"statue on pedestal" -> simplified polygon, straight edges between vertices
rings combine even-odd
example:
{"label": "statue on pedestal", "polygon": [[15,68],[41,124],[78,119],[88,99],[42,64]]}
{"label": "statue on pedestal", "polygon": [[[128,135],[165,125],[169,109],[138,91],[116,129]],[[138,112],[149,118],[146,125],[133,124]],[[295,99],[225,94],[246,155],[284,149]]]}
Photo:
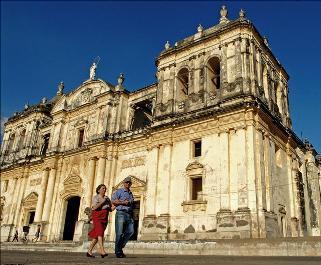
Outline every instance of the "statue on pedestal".
{"label": "statue on pedestal", "polygon": [[57,96],[58,95],[62,95],[63,93],[64,87],[64,83],[65,82],[61,81],[58,86]]}
{"label": "statue on pedestal", "polygon": [[89,75],[90,80],[94,80],[96,76],[96,72],[97,64],[94,62],[90,68],[90,77]]}
{"label": "statue on pedestal", "polygon": [[125,79],[123,72],[122,74],[121,72],[117,80],[118,85],[117,83],[116,87],[116,91],[121,91],[125,88],[123,88],[123,83]]}
{"label": "statue on pedestal", "polygon": [[225,23],[229,21],[227,17],[228,13],[228,12],[225,6],[223,5],[220,11],[220,23]]}

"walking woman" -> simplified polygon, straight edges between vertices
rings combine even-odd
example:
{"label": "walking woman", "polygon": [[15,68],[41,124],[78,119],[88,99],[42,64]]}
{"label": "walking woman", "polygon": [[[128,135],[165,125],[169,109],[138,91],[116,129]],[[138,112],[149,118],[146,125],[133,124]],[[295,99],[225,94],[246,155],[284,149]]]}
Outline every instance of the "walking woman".
{"label": "walking woman", "polygon": [[92,202],[92,212],[93,228],[88,234],[91,239],[92,237],[92,242],[91,242],[88,250],[86,256],[92,258],[94,258],[92,251],[96,244],[98,243],[100,253],[102,258],[108,255],[104,249],[104,232],[107,226],[108,219],[108,215],[110,211],[114,210],[114,206],[112,206],[111,200],[105,195],[106,191],[106,187],[104,184],[100,184],[96,189],[97,195],[94,196]]}

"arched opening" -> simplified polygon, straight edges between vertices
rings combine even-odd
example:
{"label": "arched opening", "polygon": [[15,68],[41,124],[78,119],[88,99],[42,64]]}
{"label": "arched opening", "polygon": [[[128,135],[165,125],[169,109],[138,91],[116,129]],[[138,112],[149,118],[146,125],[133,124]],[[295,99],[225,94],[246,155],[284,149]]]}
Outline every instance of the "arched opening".
{"label": "arched opening", "polygon": [[63,240],[73,240],[73,238],[75,230],[76,223],[78,220],[79,209],[80,203],[80,197],[76,196],[74,197],[72,197],[67,200],[67,208],[66,212],[64,228],[63,235]]}
{"label": "arched opening", "polygon": [[187,97],[189,93],[189,72],[187,68],[183,68],[178,72],[177,77],[177,95],[180,100],[187,98]]}
{"label": "arched opening", "polygon": [[10,135],[9,138],[8,146],[7,150],[8,152],[12,151],[15,138],[15,134],[14,133]]}
{"label": "arched opening", "polygon": [[25,140],[26,130],[25,129],[21,132],[20,136],[19,145],[19,150],[23,149]]}
{"label": "arched opening", "polygon": [[43,137],[43,145],[42,145],[40,154],[43,155],[45,155],[49,146],[50,133],[46,134]]}
{"label": "arched opening", "polygon": [[132,130],[136,130],[150,125],[152,121],[152,103],[150,99],[149,99],[136,103],[132,106],[131,111],[132,113],[129,114],[130,121],[130,129]]}
{"label": "arched opening", "polygon": [[263,71],[263,86],[265,97],[269,103],[269,98],[268,83],[268,73],[267,68],[268,67],[264,66]]}
{"label": "arched opening", "polygon": [[220,89],[220,63],[219,58],[215,57],[214,57],[210,59],[209,60],[206,66],[207,72],[207,84],[208,92],[215,95],[217,94],[217,90]]}
{"label": "arched opening", "polygon": [[283,114],[283,110],[282,97],[281,85],[280,84],[277,86],[276,93],[276,102],[280,113]]}
{"label": "arched opening", "polygon": [[276,146],[275,147],[275,162],[278,167],[282,168],[283,164],[283,158],[282,149],[280,147]]}

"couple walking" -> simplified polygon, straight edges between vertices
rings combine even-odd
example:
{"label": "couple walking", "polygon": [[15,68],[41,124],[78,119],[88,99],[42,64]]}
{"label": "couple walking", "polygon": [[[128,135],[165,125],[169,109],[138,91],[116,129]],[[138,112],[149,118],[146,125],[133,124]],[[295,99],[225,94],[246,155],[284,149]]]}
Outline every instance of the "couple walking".
{"label": "couple walking", "polygon": [[117,190],[112,196],[111,200],[105,195],[106,191],[106,187],[104,184],[100,184],[96,189],[97,195],[94,196],[92,202],[92,212],[93,228],[88,235],[92,240],[86,255],[89,257],[94,258],[92,251],[97,242],[99,247],[101,256],[103,258],[108,255],[104,249],[104,232],[107,226],[109,212],[110,212],[116,209],[115,228],[116,235],[115,246],[115,253],[117,258],[124,258],[125,256],[123,249],[134,232],[134,223],[132,215],[133,213],[133,204],[134,200],[132,192],[130,190],[132,183],[130,175],[123,180],[123,187]]}

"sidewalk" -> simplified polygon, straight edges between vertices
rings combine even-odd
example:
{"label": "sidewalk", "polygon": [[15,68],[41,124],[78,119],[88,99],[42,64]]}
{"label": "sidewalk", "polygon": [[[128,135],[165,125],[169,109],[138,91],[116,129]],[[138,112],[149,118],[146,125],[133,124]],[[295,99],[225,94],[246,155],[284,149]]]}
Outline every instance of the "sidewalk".
{"label": "sidewalk", "polygon": [[[321,256],[321,237],[307,237],[305,238],[292,238],[270,239],[249,239],[217,240],[209,242],[199,241],[154,241],[150,242],[134,241],[129,242],[126,246],[126,253],[131,254],[176,255],[220,255],[243,256]],[[72,242],[44,243],[40,242],[23,244],[23,243],[2,242],[1,246],[1,250],[16,250],[39,251],[81,252],[86,252],[89,242],[82,243]],[[109,254],[114,252],[114,242],[108,242],[104,244]]]}

